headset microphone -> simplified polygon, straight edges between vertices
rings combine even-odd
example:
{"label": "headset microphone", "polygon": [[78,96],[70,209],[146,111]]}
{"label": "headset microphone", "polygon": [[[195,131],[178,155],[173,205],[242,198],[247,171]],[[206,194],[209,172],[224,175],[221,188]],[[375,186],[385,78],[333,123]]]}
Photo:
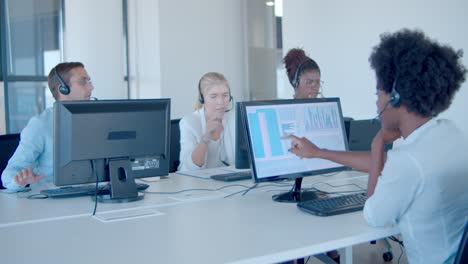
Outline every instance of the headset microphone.
{"label": "headset microphone", "polygon": [[387,102],[382,110],[372,121],[373,124],[375,121],[376,120],[380,118],[380,117],[387,108],[389,104],[393,107],[396,108],[400,106],[401,102],[401,97],[399,93],[396,88],[397,84],[397,79],[399,78],[395,78],[394,83],[393,81],[392,89],[390,93],[390,98]]}
{"label": "headset microphone", "polygon": [[99,99],[96,97],[90,97],[91,100],[97,101]]}
{"label": "headset microphone", "polygon": [[372,119],[371,123],[373,124],[378,120],[379,120],[381,115],[385,112],[389,104],[391,103],[390,100],[388,101],[387,102],[382,110],[382,111],[379,112],[377,116]]}

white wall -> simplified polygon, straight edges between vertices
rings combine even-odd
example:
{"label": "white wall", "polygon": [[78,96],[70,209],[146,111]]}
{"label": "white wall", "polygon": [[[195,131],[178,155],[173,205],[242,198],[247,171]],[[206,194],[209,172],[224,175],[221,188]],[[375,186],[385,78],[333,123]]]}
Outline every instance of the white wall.
{"label": "white wall", "polygon": [[[421,29],[430,37],[451,45],[457,49],[465,49],[464,65],[468,67],[468,35],[462,30],[468,23],[468,17],[465,12],[468,8],[468,2],[461,0],[418,0],[406,1],[402,0],[388,1],[361,0],[349,1],[331,0],[327,1],[309,0],[296,0],[294,1],[284,1],[283,31],[284,53],[294,47],[302,47],[319,63],[322,73],[322,78],[325,82],[324,91],[325,96],[329,97],[336,96],[341,98],[344,115],[360,119],[367,118],[372,118],[376,115],[375,96],[375,81],[374,74],[369,65],[368,60],[372,48],[379,43],[379,35],[384,32],[392,32],[404,27]],[[468,116],[466,112],[466,101],[468,97],[467,83],[465,83],[456,96],[451,108],[440,116],[455,120],[468,136]],[[290,89],[288,84],[284,84],[285,89]]]}
{"label": "white wall", "polygon": [[127,88],[124,81],[124,61],[123,38],[122,13],[122,1],[110,0],[65,0],[65,24],[64,47],[64,61],[78,61],[83,62],[94,84],[95,89],[92,95],[100,99],[118,99],[127,98]]}
{"label": "white wall", "polygon": [[172,109],[171,114],[172,118],[180,117],[193,111],[198,95],[198,83],[201,76],[208,71],[215,71],[223,73],[231,85],[232,94],[237,101],[247,97],[245,67],[244,18],[243,1],[235,0],[159,0],[160,59],[162,97],[171,98]]}
{"label": "white wall", "polygon": [[253,100],[277,99],[276,68],[277,53],[276,46],[276,23],[274,13],[274,7],[264,5],[266,0],[246,0],[246,25],[245,32],[248,49],[246,54],[249,86],[250,89],[249,98]]}
{"label": "white wall", "polygon": [[[198,96],[198,81],[205,72],[212,71],[223,72],[230,83],[234,98],[239,101],[249,97],[247,77],[244,29],[245,17],[245,2],[237,0],[128,0],[128,7],[131,98],[172,98],[171,118],[179,118],[193,110]],[[127,98],[127,87],[123,80],[125,63],[122,21],[122,2],[114,0],[67,0],[65,5],[66,13],[66,30],[64,48],[66,61],[83,61],[95,85],[94,95],[100,99]]]}
{"label": "white wall", "polygon": [[159,0],[128,0],[128,21],[129,47],[131,91],[131,98],[160,98],[162,93],[161,86],[160,61],[159,20]]}

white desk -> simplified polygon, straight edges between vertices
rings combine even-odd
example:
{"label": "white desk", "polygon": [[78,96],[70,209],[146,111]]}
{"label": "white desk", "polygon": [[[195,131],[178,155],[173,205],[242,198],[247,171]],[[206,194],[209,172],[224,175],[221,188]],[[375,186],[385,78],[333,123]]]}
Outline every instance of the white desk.
{"label": "white desk", "polygon": [[[132,210],[150,210],[161,213],[140,217],[131,217],[114,221],[106,221],[90,216],[93,204],[88,197],[59,200],[36,200],[18,199],[14,196],[0,195],[0,207],[2,211],[0,219],[0,253],[3,263],[97,263],[102,262],[113,263],[268,263],[284,261],[353,245],[397,234],[398,230],[394,228],[379,229],[368,227],[360,212],[324,218],[311,215],[298,210],[295,204],[285,204],[273,202],[270,193],[262,188],[250,191],[246,196],[235,196],[221,200],[219,195],[204,196],[200,199],[182,201],[170,195],[147,195],[143,201],[133,203],[110,205],[101,203],[98,207],[98,215],[104,215],[109,212],[132,212]],[[214,188],[229,184],[176,175],[171,175],[168,179],[152,184],[151,191],[172,191],[191,188]],[[305,185],[324,180],[330,181],[337,185],[352,181],[366,183],[361,179],[351,179],[354,173],[346,173],[327,178],[321,177],[308,177]],[[234,189],[224,189],[224,193],[234,192]],[[252,184],[243,180],[243,184]]]}

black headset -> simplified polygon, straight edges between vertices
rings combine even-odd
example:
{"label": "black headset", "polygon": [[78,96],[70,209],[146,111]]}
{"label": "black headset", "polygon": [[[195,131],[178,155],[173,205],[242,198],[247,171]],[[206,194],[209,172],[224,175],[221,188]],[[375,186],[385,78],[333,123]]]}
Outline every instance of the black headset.
{"label": "black headset", "polygon": [[399,93],[396,88],[397,84],[397,78],[395,78],[392,88],[389,101],[388,102],[391,106],[395,108],[400,106],[401,102],[401,97]]}
{"label": "black headset", "polygon": [[397,78],[399,77],[396,77],[393,83],[392,88],[390,95],[390,99],[387,102],[383,108],[378,114],[372,121],[372,123],[373,123],[380,118],[381,115],[386,111],[389,104],[393,107],[396,108],[400,106],[401,104],[401,97],[399,93],[396,89],[397,83]]}
{"label": "black headset", "polygon": [[307,62],[312,61],[309,59],[306,60],[300,63],[298,67],[297,67],[295,72],[294,77],[291,82],[292,85],[294,89],[296,89],[299,83],[299,79],[302,68]]}
{"label": "black headset", "polygon": [[58,89],[61,94],[66,95],[70,94],[70,90],[71,92],[69,85],[67,84],[66,83],[60,75],[55,66],[54,71],[56,76],[60,83],[59,88],[60,89]]}
{"label": "black headset", "polygon": [[[199,100],[200,104],[204,104],[205,102],[204,97],[201,91],[201,78],[198,84],[199,94]],[[229,90],[229,102],[233,101],[233,97],[232,97],[230,89]]]}

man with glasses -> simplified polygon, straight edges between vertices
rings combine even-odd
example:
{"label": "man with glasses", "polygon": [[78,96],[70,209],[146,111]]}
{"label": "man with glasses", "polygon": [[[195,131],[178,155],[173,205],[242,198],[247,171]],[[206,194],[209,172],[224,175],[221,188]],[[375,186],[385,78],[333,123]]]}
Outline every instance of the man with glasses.
{"label": "man with glasses", "polygon": [[[53,108],[51,107],[31,119],[21,133],[21,140],[14,154],[10,159],[7,166],[1,176],[3,184],[7,189],[14,191],[23,191],[30,185],[39,182],[52,182],[53,168]],[[90,100],[92,92],[94,88],[86,71],[83,64],[79,62],[71,62],[67,63],[60,63],[51,70],[48,76],[48,86],[55,100],[60,101],[83,100]]]}

